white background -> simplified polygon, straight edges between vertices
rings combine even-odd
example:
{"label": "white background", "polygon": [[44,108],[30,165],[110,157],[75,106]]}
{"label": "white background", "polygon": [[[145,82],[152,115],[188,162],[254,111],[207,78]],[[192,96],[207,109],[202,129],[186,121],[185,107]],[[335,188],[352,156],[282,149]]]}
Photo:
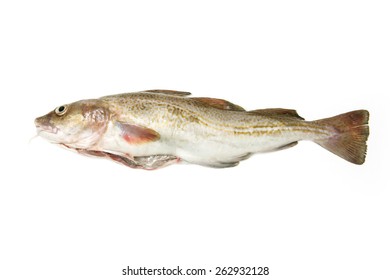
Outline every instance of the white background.
{"label": "white background", "polygon": [[[389,124],[388,102],[390,69],[390,11],[387,1],[339,1],[2,1],[0,5],[0,82],[1,104],[0,279],[149,279],[121,276],[122,268],[145,266],[150,268],[173,267],[213,269],[217,266],[270,266],[271,274],[266,279],[390,279],[390,262]],[[28,140],[35,135],[34,119],[61,104],[105,95],[154,88],[161,88],[190,91],[196,96],[224,98],[250,109],[273,107],[294,108],[309,121],[357,109],[368,109],[371,114],[367,161],[362,167],[350,164],[312,143],[304,142],[289,150],[256,156],[231,169],[214,169],[191,165],[179,165],[152,172],[131,169],[106,161],[79,156],[38,139]],[[204,277],[181,277],[185,279],[213,279],[211,275]],[[261,279],[261,277],[245,276],[228,279]]]}

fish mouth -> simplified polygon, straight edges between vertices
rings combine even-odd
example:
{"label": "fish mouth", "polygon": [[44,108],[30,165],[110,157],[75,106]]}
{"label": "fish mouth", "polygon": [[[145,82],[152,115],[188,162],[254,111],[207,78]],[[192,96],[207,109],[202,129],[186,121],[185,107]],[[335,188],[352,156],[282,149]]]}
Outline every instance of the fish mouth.
{"label": "fish mouth", "polygon": [[38,134],[41,132],[44,132],[53,134],[57,134],[59,129],[55,126],[54,126],[48,121],[44,119],[40,118],[36,118],[35,120],[35,124]]}
{"label": "fish mouth", "polygon": [[53,134],[57,134],[58,130],[59,129],[55,127],[45,126],[46,127],[40,126],[36,126],[38,134],[42,132],[44,132]]}

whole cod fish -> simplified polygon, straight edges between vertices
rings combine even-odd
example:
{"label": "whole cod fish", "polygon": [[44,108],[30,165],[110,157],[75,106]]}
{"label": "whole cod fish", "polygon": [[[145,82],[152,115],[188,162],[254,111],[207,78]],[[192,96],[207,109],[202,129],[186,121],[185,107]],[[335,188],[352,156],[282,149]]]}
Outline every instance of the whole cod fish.
{"label": "whole cod fish", "polygon": [[367,110],[358,110],[325,119],[313,121],[306,121],[293,110],[285,109],[266,109],[246,111],[241,107],[225,100],[210,98],[189,98],[190,93],[167,90],[148,90],[146,91],[107,96],[97,99],[83,100],[60,106],[47,114],[35,120],[38,134],[53,143],[59,144],[85,155],[107,158],[133,168],[154,169],[182,161],[190,163],[219,168],[236,166],[240,161],[249,158],[252,154],[280,150],[294,146],[301,140],[311,140],[333,153],[355,164],[364,164],[369,130],[368,124],[369,114]]}

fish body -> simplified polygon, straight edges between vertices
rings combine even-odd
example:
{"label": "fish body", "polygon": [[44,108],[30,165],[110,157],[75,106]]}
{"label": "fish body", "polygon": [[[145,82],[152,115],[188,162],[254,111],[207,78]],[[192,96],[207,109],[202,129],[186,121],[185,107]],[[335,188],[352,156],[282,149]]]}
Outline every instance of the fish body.
{"label": "fish body", "polygon": [[311,140],[349,161],[360,165],[365,161],[366,143],[368,135],[368,112],[364,110],[355,111],[327,119],[315,121],[306,121],[293,110],[285,109],[269,109],[246,111],[241,107],[225,100],[209,98],[191,98],[189,93],[164,90],[149,90],[147,91],[107,96],[98,99],[84,100],[58,107],[53,111],[35,121],[39,134],[52,142],[63,145],[84,154],[108,158],[134,168],[154,169],[181,161],[212,167],[231,167],[254,154],[279,150],[293,146],[300,140]]}

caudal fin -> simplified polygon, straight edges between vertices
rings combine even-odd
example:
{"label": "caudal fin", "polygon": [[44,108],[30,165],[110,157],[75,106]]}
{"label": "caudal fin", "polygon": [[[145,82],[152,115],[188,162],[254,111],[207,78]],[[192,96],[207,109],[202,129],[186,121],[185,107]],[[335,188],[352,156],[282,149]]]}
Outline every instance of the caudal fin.
{"label": "caudal fin", "polygon": [[369,134],[369,128],[368,124],[369,116],[369,112],[365,110],[357,110],[329,118],[316,121],[315,122],[328,128],[335,133],[330,137],[325,139],[315,140],[315,142],[331,152],[345,159],[346,160],[355,164],[363,164],[365,160],[367,147],[366,141],[367,141]]}

